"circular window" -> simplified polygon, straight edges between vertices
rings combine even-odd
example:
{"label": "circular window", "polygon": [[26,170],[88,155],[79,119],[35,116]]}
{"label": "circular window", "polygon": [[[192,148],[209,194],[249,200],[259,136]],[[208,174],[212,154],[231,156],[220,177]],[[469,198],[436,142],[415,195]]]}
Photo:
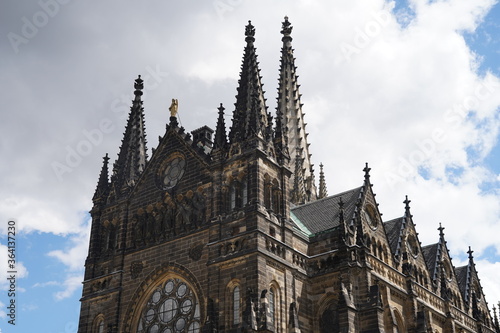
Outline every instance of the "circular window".
{"label": "circular window", "polygon": [[137,327],[137,333],[162,333],[187,332],[200,333],[200,308],[196,295],[190,286],[179,278],[170,279],[158,286],[148,301],[143,311]]}
{"label": "circular window", "polygon": [[417,256],[419,252],[419,248],[418,243],[414,235],[409,235],[408,238],[407,242],[408,248],[410,253],[415,257]]}
{"label": "circular window", "polygon": [[162,179],[164,189],[170,189],[176,186],[179,181],[182,177],[184,175],[185,171],[186,162],[182,156],[178,156],[169,161],[162,173],[163,181]]}
{"label": "circular window", "polygon": [[370,205],[368,205],[364,211],[364,213],[365,219],[370,226],[371,227],[375,230],[378,226],[378,220],[377,215],[374,208]]}

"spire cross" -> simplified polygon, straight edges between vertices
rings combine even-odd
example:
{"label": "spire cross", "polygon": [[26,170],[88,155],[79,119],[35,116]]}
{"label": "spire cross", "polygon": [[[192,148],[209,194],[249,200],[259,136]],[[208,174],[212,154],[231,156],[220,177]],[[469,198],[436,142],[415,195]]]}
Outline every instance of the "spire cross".
{"label": "spire cross", "polygon": [[446,228],[442,227],[441,223],[439,223],[439,227],[438,229],[440,233],[440,238],[443,238],[444,236],[444,234],[443,230]]}
{"label": "spire cross", "polygon": [[472,251],[470,246],[469,245],[469,250],[467,252],[469,256],[469,260],[472,260],[473,258],[472,253],[475,251]]}
{"label": "spire cross", "polygon": [[365,180],[367,180],[368,181],[370,177],[370,173],[369,175],[371,168],[369,168],[368,163],[365,163],[365,168],[363,170],[365,173]]}

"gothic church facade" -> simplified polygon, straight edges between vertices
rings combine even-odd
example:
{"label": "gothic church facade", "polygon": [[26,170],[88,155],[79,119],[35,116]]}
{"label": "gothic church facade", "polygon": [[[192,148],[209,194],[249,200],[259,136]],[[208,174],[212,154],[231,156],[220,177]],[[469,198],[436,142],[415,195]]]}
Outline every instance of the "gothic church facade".
{"label": "gothic church facade", "polygon": [[441,225],[436,244],[422,246],[418,240],[407,197],[402,206],[402,217],[389,221],[382,221],[370,179],[370,168],[366,165],[358,187],[332,196],[327,195],[325,178],[321,167],[317,187],[308,143],[293,53],[290,21],[286,17],[282,27],[282,42],[277,107],[274,118],[267,110],[255,48],[255,29],[250,23],[246,26],[244,54],[231,125],[227,130],[224,119],[224,106],[220,105],[215,131],[205,126],[188,133],[177,121],[177,101],[173,101],[166,131],[148,157],[142,101],[143,82],[140,77],[135,81],[135,94],[118,157],[110,171],[106,154],[93,199],[90,245],[86,263],[78,333],[124,332],[139,333],[207,332],[465,332],[499,332],[496,314],[491,316],[477,275],[471,249],[468,264],[462,267],[453,267]]}

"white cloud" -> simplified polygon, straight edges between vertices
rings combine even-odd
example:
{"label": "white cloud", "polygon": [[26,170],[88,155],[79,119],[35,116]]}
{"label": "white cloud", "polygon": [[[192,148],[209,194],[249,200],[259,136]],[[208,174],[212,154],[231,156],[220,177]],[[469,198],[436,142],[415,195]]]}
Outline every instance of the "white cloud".
{"label": "white cloud", "polygon": [[83,275],[84,269],[83,264],[87,255],[89,238],[89,231],[71,237],[71,243],[73,244],[64,250],[56,250],[48,252],[48,256],[55,258],[65,265],[67,268],[66,274],[63,282],[50,281],[39,285],[40,286],[53,285],[60,285],[63,289],[55,293],[54,296],[56,300],[62,300],[73,295],[74,292],[80,288],[83,280]]}

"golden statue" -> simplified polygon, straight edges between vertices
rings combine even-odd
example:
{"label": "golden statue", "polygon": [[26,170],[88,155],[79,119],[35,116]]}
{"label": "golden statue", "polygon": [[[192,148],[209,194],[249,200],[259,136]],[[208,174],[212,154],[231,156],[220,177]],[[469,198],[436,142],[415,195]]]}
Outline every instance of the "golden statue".
{"label": "golden statue", "polygon": [[170,110],[171,117],[176,117],[178,110],[178,100],[176,99],[172,99],[172,102],[170,107],[169,108],[169,112]]}

